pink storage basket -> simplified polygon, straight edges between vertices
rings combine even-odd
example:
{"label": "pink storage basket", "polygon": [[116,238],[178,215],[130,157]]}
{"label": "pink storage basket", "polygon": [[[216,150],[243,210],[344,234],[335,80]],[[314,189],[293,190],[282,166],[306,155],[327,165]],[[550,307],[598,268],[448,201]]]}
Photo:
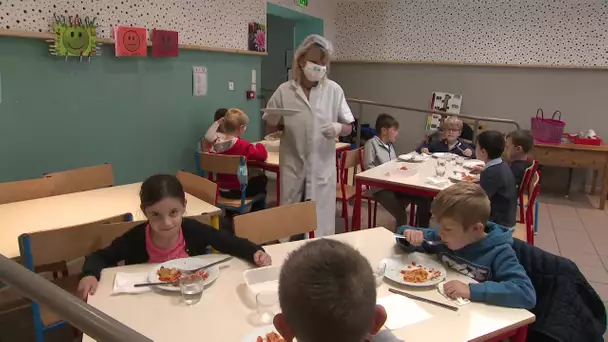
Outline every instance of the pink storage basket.
{"label": "pink storage basket", "polygon": [[[561,139],[565,126],[565,122],[561,121],[561,111],[555,111],[551,119],[545,119],[543,113],[542,109],[538,109],[536,116],[531,118],[531,132],[535,140],[542,142],[549,143],[560,143]],[[555,117],[558,116],[558,119]]]}

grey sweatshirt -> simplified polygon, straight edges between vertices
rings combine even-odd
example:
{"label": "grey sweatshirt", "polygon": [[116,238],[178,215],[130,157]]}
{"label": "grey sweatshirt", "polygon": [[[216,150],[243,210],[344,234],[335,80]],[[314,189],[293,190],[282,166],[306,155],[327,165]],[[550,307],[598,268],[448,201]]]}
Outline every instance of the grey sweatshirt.
{"label": "grey sweatshirt", "polygon": [[367,141],[364,147],[364,166],[365,170],[367,170],[378,166],[397,158],[395,150],[392,143],[383,143],[378,136],[374,136],[373,138]]}

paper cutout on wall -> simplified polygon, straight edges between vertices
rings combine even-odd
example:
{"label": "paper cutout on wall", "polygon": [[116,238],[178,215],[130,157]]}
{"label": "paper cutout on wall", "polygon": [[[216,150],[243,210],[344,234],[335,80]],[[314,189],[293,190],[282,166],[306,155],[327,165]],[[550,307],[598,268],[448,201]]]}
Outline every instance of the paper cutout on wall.
{"label": "paper cutout on wall", "polygon": [[116,56],[147,56],[147,32],[145,28],[141,28],[122,26],[115,26],[114,28],[115,50]]}
{"label": "paper cutout on wall", "polygon": [[[461,109],[462,101],[462,94],[455,94],[439,92],[434,92],[432,96],[431,103],[431,111],[438,112],[448,113],[453,114],[459,114]],[[441,115],[435,114],[429,114],[426,125],[426,131],[434,131],[438,129],[441,123]]]}
{"label": "paper cutout on wall", "polygon": [[163,57],[178,57],[179,51],[178,32],[174,31],[156,30],[152,30],[151,34],[152,46],[152,56]]}
{"label": "paper cutout on wall", "polygon": [[55,38],[50,46],[50,54],[58,56],[66,56],[64,57],[74,56],[81,57],[86,56],[90,58],[93,54],[100,55],[101,51],[98,47],[96,38],[96,27],[95,18],[91,19],[85,17],[84,21],[77,16],[69,16],[67,21],[65,15],[54,15],[53,30],[55,34]]}
{"label": "paper cutout on wall", "polygon": [[248,49],[251,51],[266,52],[266,38],[265,25],[257,23],[251,22],[253,23],[249,23],[248,43]]}

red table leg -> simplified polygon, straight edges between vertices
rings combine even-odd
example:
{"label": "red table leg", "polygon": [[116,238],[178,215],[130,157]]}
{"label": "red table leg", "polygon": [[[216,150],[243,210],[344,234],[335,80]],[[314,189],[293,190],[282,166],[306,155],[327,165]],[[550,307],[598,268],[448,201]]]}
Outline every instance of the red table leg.
{"label": "red table leg", "polygon": [[362,193],[362,189],[363,185],[361,181],[355,180],[355,186],[356,190],[352,222],[352,229],[353,231],[360,230],[361,228],[361,211]]}

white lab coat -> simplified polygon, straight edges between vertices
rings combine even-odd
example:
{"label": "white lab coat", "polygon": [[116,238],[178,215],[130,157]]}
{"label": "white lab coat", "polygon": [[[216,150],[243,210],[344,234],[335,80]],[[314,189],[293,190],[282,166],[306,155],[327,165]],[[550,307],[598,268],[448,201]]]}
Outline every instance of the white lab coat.
{"label": "white lab coat", "polygon": [[[326,79],[310,91],[310,101],[306,96],[301,86],[292,80],[284,83],[277,89],[267,104],[267,108],[279,108],[300,110],[298,114],[282,117],[284,128],[279,151],[280,167],[281,205],[297,203],[303,199],[315,201],[317,210],[317,229],[316,236],[327,236],[335,234],[336,184],[335,140],[326,138],[321,132],[321,127],[334,122],[346,124],[354,122],[354,118],[345,98],[343,90],[336,82]],[[265,114],[264,118],[273,125],[278,123],[278,118]]]}

